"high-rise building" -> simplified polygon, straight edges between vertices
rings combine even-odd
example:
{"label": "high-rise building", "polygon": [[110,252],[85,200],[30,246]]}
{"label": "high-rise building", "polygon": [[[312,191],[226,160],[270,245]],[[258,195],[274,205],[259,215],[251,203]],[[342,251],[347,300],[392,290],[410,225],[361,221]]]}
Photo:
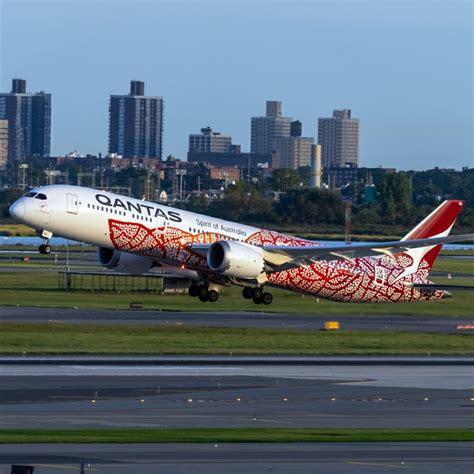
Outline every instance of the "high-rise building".
{"label": "high-rise building", "polygon": [[276,156],[273,167],[294,169],[311,165],[312,146],[314,141],[312,137],[290,136],[288,137],[278,137],[273,139],[273,146]]}
{"label": "high-rise building", "polygon": [[302,122],[298,120],[294,121],[292,121],[290,127],[290,135],[296,137],[301,137],[302,135]]}
{"label": "high-rise building", "polygon": [[50,153],[51,131],[51,94],[43,92],[31,93],[26,93],[26,81],[22,79],[12,79],[12,91],[8,93],[0,93],[0,120],[8,120],[8,160],[22,160],[27,157],[38,156],[48,157]]}
{"label": "high-rise building", "polygon": [[131,81],[130,95],[111,95],[109,109],[109,153],[115,153],[124,157],[155,158],[162,159],[163,133],[163,117],[164,103],[162,97],[144,96],[144,81]]}
{"label": "high-rise building", "polygon": [[281,117],[282,115],[281,101],[267,101],[266,104],[266,116],[269,117]]}
{"label": "high-rise building", "polygon": [[277,101],[267,101],[266,108],[266,117],[251,117],[251,153],[271,153],[273,150],[273,142],[274,138],[283,137],[289,137],[292,118],[281,116],[281,102]]}
{"label": "high-rise building", "polygon": [[0,169],[4,169],[7,163],[8,157],[8,120],[0,120]]}
{"label": "high-rise building", "polygon": [[322,147],[322,162],[324,167],[330,167],[359,166],[359,130],[360,126],[359,119],[351,117],[351,110],[343,109],[345,110],[334,110],[332,118],[320,118],[318,121],[318,142]]}
{"label": "high-rise building", "polygon": [[201,134],[189,134],[189,145],[188,152],[193,153],[227,153],[231,152],[232,139],[230,135],[224,135],[217,132],[213,132],[210,127],[201,128]]}

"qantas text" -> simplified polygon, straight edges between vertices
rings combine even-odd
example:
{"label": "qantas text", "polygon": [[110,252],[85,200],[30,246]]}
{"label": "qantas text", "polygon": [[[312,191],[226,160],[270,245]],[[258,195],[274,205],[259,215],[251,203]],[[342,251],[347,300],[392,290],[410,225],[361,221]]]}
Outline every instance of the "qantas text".
{"label": "qantas text", "polygon": [[102,205],[116,208],[120,208],[126,211],[156,217],[154,218],[161,217],[168,220],[176,222],[182,222],[182,218],[178,212],[172,211],[165,212],[161,208],[153,206],[148,203],[147,204],[114,198],[113,200],[106,195],[102,194],[96,194],[95,197],[97,201]]}

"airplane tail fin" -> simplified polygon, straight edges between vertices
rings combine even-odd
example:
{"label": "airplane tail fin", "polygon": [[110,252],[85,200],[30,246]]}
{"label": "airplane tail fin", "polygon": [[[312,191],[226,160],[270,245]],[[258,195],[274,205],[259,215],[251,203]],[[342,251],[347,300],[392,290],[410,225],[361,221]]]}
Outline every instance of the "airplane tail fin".
{"label": "airplane tail fin", "polygon": [[[402,241],[407,240],[414,240],[438,237],[444,237],[448,236],[463,206],[464,202],[460,200],[446,200],[401,239]],[[424,270],[429,272],[433,266],[442,248],[442,244],[432,246],[416,248],[411,249],[405,252],[419,265],[423,259],[426,262]]]}

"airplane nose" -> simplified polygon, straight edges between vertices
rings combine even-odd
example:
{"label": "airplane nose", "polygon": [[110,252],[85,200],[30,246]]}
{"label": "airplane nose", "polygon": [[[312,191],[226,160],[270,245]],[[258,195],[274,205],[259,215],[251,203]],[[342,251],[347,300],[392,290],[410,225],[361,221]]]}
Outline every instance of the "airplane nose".
{"label": "airplane nose", "polygon": [[20,199],[16,201],[10,206],[9,211],[10,215],[15,218],[20,220],[24,217],[25,211],[25,205],[23,201],[23,199]]}

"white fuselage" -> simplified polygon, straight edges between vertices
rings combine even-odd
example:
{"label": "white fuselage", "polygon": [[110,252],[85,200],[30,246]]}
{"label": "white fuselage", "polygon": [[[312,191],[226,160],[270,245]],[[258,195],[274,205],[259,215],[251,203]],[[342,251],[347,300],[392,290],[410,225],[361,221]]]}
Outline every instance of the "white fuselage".
{"label": "white fuselage", "polygon": [[[128,257],[124,259],[124,269],[133,268],[140,273],[150,268],[154,261],[192,271],[209,281],[218,284],[266,284],[337,301],[356,302],[392,302],[443,298],[442,292],[424,293],[414,289],[409,283],[425,283],[430,267],[427,263],[418,262],[418,272],[405,276],[404,271],[406,264],[388,256],[367,257],[350,260],[310,260],[276,270],[267,267],[261,254],[270,247],[294,247],[315,246],[316,242],[246,225],[94,189],[67,185],[52,185],[34,189],[11,205],[10,212],[12,216],[37,230],[45,237],[55,235],[95,245],[102,249],[109,249]],[[227,248],[233,248],[229,256],[233,270],[217,270],[203,254],[199,252],[199,247],[206,249],[212,244],[219,246],[224,240]],[[146,258],[150,266],[142,265]]]}
{"label": "white fuselage", "polygon": [[109,219],[139,224],[150,229],[167,229],[171,227],[195,235],[211,232],[232,240],[245,241],[247,237],[261,230],[260,229],[167,206],[89,188],[66,185],[54,185],[33,189],[31,193],[43,194],[48,198],[43,200],[32,197],[22,197],[11,208],[12,215],[37,230],[47,230],[55,235],[101,247],[115,248],[110,238]]}

